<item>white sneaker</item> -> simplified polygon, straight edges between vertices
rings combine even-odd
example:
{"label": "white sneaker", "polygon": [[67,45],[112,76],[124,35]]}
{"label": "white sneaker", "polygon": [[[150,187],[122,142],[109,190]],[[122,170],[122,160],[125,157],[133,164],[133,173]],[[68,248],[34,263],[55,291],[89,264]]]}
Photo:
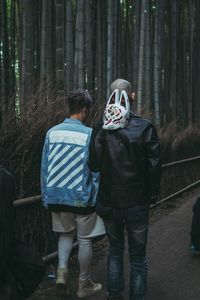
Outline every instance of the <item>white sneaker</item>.
{"label": "white sneaker", "polygon": [[102,289],[102,285],[99,283],[95,283],[90,279],[84,281],[80,280],[79,279],[79,284],[78,288],[77,295],[79,298],[82,298],[93,295],[101,291]]}
{"label": "white sneaker", "polygon": [[56,285],[66,285],[67,271],[67,269],[65,268],[59,267],[57,270],[57,274]]}
{"label": "white sneaker", "polygon": [[67,280],[67,275],[68,273],[66,268],[59,267],[57,270],[57,274],[56,287],[56,294],[59,296],[67,296],[71,293],[70,292],[66,286]]}

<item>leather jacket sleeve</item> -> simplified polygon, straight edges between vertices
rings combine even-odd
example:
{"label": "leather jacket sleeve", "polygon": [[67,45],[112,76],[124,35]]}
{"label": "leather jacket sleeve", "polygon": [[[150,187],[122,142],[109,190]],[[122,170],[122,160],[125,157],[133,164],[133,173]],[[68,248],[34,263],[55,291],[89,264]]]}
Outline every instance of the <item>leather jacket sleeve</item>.
{"label": "leather jacket sleeve", "polygon": [[[100,130],[102,126],[102,124],[103,123],[99,122],[98,123],[94,129],[93,129],[90,143],[89,152],[89,162],[88,162],[90,170],[93,172],[98,172],[99,170],[100,156],[101,156],[100,154],[102,150],[102,145],[99,140],[101,140],[102,139]],[[97,141],[98,139],[98,143]]]}
{"label": "leather jacket sleeve", "polygon": [[95,142],[94,133],[92,133],[90,144],[89,151],[89,159],[88,163],[89,167],[92,172],[97,172],[98,170],[98,166],[96,157],[95,146]]}
{"label": "leather jacket sleeve", "polygon": [[157,201],[160,187],[161,171],[160,147],[160,144],[158,136],[155,127],[150,123],[145,132],[145,138],[144,136],[145,142],[146,166],[147,170],[147,179],[149,191],[150,200],[150,204],[152,204],[156,202]]}

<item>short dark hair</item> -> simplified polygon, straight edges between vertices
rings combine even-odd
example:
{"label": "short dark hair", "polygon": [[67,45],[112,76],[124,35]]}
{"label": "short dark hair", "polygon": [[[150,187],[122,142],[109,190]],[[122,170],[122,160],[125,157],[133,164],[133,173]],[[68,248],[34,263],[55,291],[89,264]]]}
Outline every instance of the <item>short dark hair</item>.
{"label": "short dark hair", "polygon": [[69,113],[70,115],[78,113],[85,107],[89,109],[91,106],[93,102],[91,97],[88,91],[84,90],[78,90],[71,92],[68,96],[68,103]]}

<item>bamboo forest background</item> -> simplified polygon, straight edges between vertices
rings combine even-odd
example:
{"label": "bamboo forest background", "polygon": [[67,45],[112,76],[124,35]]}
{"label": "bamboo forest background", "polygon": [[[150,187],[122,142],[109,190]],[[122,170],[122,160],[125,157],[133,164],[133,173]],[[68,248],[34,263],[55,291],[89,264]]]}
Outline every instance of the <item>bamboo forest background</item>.
{"label": "bamboo forest background", "polygon": [[[65,116],[65,97],[69,91],[79,88],[86,89],[93,95],[96,105],[95,114],[103,106],[109,93],[109,85],[115,78],[125,78],[131,82],[137,94],[137,99],[135,109],[138,113],[149,117],[160,130],[162,140],[170,140],[174,148],[180,140],[180,130],[183,137],[194,135],[196,146],[199,142],[198,126],[200,119],[200,85],[198,81],[200,77],[200,0],[74,0],[0,0],[0,145],[0,163],[6,165],[16,173],[19,178],[19,192],[21,196],[33,193],[35,189],[35,180],[30,175],[30,171],[38,177],[42,143],[46,129]],[[169,161],[169,147],[163,147],[164,159]],[[200,151],[200,147],[188,150],[186,157]],[[171,131],[167,136],[165,127],[173,123]],[[186,146],[191,148],[192,142],[188,141]],[[184,156],[182,144],[179,153]]]}
{"label": "bamboo forest background", "polygon": [[115,78],[125,78],[133,83],[134,88],[137,92],[137,109],[138,113],[146,111],[151,114],[156,124],[161,126],[174,119],[179,121],[180,126],[186,126],[192,122],[198,122],[200,115],[199,86],[198,81],[200,66],[200,29],[199,25],[200,15],[200,4],[198,0],[171,1],[167,0],[158,1],[154,0],[79,0],[75,1],[67,0],[1,0],[1,8],[0,12],[1,24],[0,38],[1,42],[0,58],[1,62],[1,123],[6,117],[7,111],[10,106],[23,110],[29,105],[30,94],[36,93],[40,89],[45,89],[47,102],[53,86],[56,93],[53,98],[63,97],[70,90],[78,88],[88,89],[100,103],[104,102],[109,92],[109,85]]}

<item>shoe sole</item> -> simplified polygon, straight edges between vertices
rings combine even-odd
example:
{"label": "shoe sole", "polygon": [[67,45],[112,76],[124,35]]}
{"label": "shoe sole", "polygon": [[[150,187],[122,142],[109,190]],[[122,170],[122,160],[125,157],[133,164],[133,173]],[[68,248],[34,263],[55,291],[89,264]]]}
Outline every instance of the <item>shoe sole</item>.
{"label": "shoe sole", "polygon": [[92,291],[84,294],[79,294],[77,291],[77,297],[79,298],[83,298],[91,296],[96,294],[102,291],[102,288],[96,291]]}

